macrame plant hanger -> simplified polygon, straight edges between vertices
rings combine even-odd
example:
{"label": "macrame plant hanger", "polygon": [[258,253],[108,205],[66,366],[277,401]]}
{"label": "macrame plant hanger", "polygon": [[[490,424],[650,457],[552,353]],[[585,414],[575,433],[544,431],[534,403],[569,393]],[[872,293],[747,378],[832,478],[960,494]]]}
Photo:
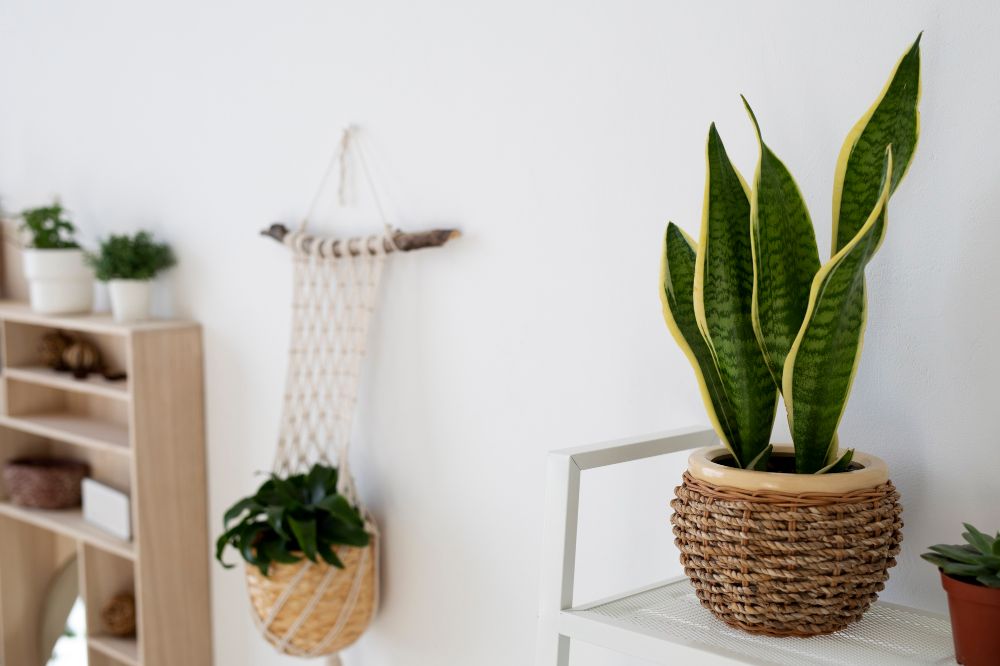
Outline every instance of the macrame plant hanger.
{"label": "macrame plant hanger", "polygon": [[[255,567],[247,567],[247,582],[256,621],[265,638],[282,653],[303,657],[331,656],[331,664],[341,664],[337,653],[358,639],[373,619],[378,604],[378,528],[372,516],[359,501],[349,461],[349,448],[368,331],[386,258],[391,253],[440,246],[460,234],[454,229],[438,229],[416,233],[401,232],[390,225],[369,167],[357,128],[345,128],[338,148],[305,217],[294,232],[279,222],[261,233],[288,246],[293,256],[293,298],[291,339],[279,439],[272,470],[279,476],[305,472],[316,462],[338,467],[337,491],[360,510],[372,539],[368,548],[337,547],[337,555],[345,565],[344,570],[307,560],[293,565],[275,565],[266,578]],[[344,238],[315,236],[306,229],[333,170],[339,166],[339,201],[346,204],[350,159],[356,156],[383,223],[383,233],[362,237]]]}

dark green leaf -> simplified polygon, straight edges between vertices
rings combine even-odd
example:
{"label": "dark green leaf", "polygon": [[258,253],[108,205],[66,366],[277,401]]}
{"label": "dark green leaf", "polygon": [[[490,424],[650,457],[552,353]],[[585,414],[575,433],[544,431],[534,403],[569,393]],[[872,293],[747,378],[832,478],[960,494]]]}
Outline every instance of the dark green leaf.
{"label": "dark green leaf", "polygon": [[291,539],[286,531],[284,523],[285,508],[280,506],[269,506],[266,511],[267,521],[271,528],[282,538],[286,540]]}
{"label": "dark green leaf", "polygon": [[803,197],[793,177],[783,163],[764,142],[756,117],[744,97],[743,102],[756,130],[760,153],[751,200],[751,226],[754,276],[753,321],[760,345],[777,387],[781,391],[785,360],[802,324],[808,306],[812,279],[821,266],[813,226]]}
{"label": "dark green leaf", "polygon": [[940,555],[933,553],[924,553],[920,557],[940,568],[942,568],[953,561]]}
{"label": "dark green leaf", "polygon": [[834,463],[833,463],[816,473],[839,473],[848,471],[854,455],[854,449],[849,449]]}
{"label": "dark green leaf", "polygon": [[773,450],[773,446],[769,444],[756,458],[748,464],[748,468],[757,471],[767,471],[768,463]]}
{"label": "dark green leaf", "polygon": [[285,542],[274,540],[262,542],[261,548],[271,561],[288,564],[300,561],[302,558],[292,554],[286,549]]}
{"label": "dark green leaf", "polygon": [[316,531],[316,524],[315,520],[302,520],[292,517],[288,517],[288,522],[299,546],[306,556],[312,561],[316,561],[317,550]]}
{"label": "dark green leaf", "polygon": [[358,525],[362,525],[363,521],[358,513],[342,495],[335,495],[326,497],[319,502],[317,506],[348,524]]}
{"label": "dark green leaf", "polygon": [[879,198],[882,188],[879,184],[885,151],[891,144],[893,152],[893,167],[890,179],[890,194],[894,191],[905,174],[914,154],[918,138],[919,116],[917,108],[920,90],[920,57],[920,35],[899,61],[884,91],[847,137],[838,160],[835,176],[833,218],[834,223],[832,253],[836,253],[853,239],[864,224]]}
{"label": "dark green leaf", "polygon": [[806,318],[785,362],[783,390],[795,451],[797,473],[815,473],[830,464],[836,451],[836,432],[854,380],[860,355],[866,319],[866,300],[864,288],[864,270],[883,240],[887,221],[888,175],[892,170],[892,149],[886,151],[883,167],[883,193],[865,224],[854,239],[820,269],[813,281]]}
{"label": "dark green leaf", "polygon": [[320,464],[316,464],[311,468],[306,482],[310,495],[310,503],[317,504],[327,495],[327,489],[330,477],[332,476],[333,470],[331,467]]}
{"label": "dark green leaf", "polygon": [[319,551],[323,560],[329,564],[337,568],[343,569],[344,565],[343,563],[332,548],[325,548]]}
{"label": "dark green leaf", "polygon": [[932,551],[957,562],[971,564],[981,564],[982,556],[976,549],[968,546],[951,545],[941,544],[928,547]]}
{"label": "dark green leaf", "polygon": [[989,568],[981,565],[966,564],[954,562],[950,560],[941,565],[942,570],[951,575],[957,576],[976,577],[982,575],[989,575],[995,572]]}
{"label": "dark green leaf", "polygon": [[727,446],[739,463],[743,449],[733,408],[725,394],[718,368],[707,343],[698,325],[694,308],[693,293],[696,264],[696,245],[672,222],[667,225],[661,269],[661,286],[660,293],[664,317],[667,327],[693,367],[707,413],[723,444]]}
{"label": "dark green leaf", "polygon": [[223,522],[224,526],[228,528],[229,523],[236,518],[242,513],[248,509],[252,511],[259,510],[259,505],[257,502],[255,497],[248,497],[239,501],[235,504],[225,513]]}
{"label": "dark green leaf", "polygon": [[713,124],[710,128],[707,146],[707,175],[705,203],[701,234],[697,251],[694,291],[694,305],[698,323],[718,368],[724,393],[732,406],[740,441],[736,456],[741,465],[747,464],[768,446],[773,425],[778,394],[758,342],[752,321],[753,263],[750,242],[750,203],[748,189],[733,165]]}
{"label": "dark green leaf", "polygon": [[996,574],[987,574],[985,575],[977,576],[977,581],[983,585],[987,587],[994,588],[1000,588],[1000,575]]}
{"label": "dark green leaf", "polygon": [[992,555],[993,540],[973,526],[968,523],[964,523],[964,527],[968,531],[962,535],[966,540],[980,552],[985,555]]}

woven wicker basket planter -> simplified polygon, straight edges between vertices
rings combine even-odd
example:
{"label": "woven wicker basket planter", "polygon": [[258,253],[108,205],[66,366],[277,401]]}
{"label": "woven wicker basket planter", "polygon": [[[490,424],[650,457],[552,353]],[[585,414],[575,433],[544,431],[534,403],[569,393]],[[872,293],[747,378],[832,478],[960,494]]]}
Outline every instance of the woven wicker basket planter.
{"label": "woven wicker basket planter", "polygon": [[346,567],[340,570],[323,562],[315,563],[305,560],[292,564],[272,564],[266,577],[254,566],[246,565],[246,575],[250,599],[259,625],[265,638],[280,651],[295,656],[310,657],[334,654],[354,643],[370,624],[375,613],[378,593],[377,544],[373,537],[371,543],[365,548],[338,546],[335,551]]}
{"label": "woven wicker basket planter", "polygon": [[[903,538],[899,495],[888,478],[886,464],[873,456],[855,454],[860,470],[821,476],[758,472],[731,468],[712,462],[726,453],[725,449],[703,449],[692,454],[682,485],[676,488],[671,521],[681,561],[702,605],[729,625],[746,631],[776,636],[809,636],[835,632],[860,619],[883,589]],[[792,447],[774,447],[777,453],[788,453]]]}

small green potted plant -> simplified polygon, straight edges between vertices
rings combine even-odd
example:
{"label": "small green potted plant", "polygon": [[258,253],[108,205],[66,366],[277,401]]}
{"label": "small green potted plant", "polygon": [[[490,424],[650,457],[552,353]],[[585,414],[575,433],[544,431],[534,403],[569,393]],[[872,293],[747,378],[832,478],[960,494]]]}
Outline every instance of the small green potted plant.
{"label": "small green potted plant", "polygon": [[70,220],[61,204],[56,199],[51,205],[28,209],[21,212],[21,231],[26,237],[23,253],[23,270],[29,284],[29,298],[32,309],[43,314],[64,314],[90,312],[93,302],[93,273],[86,264],[84,252],[75,239],[76,228]]}
{"label": "small green potted plant", "polygon": [[266,639],[292,654],[317,656],[333,653],[356,641],[373,618],[377,596],[377,563],[375,538],[359,509],[338,488],[338,468],[316,463],[305,473],[292,474],[284,478],[272,474],[255,493],[236,502],[223,516],[223,534],[217,539],[216,558],[225,568],[232,568],[223,558],[226,548],[233,547],[246,562],[245,572],[253,608],[261,622]]}
{"label": "small green potted plant", "polygon": [[966,522],[963,536],[967,543],[956,545],[941,544],[932,546],[921,557],[939,568],[942,584],[947,594],[957,661],[967,666],[991,666],[1000,663],[1000,530],[992,538]]}
{"label": "small green potted plant", "polygon": [[152,280],[162,271],[176,264],[176,259],[169,245],[156,241],[148,231],[141,231],[133,235],[112,235],[100,242],[99,252],[88,256],[88,260],[95,270],[97,279],[108,283],[112,312],[115,320],[121,322],[136,321],[148,318]]}
{"label": "small green potted plant", "polygon": [[[700,237],[695,241],[672,222],[667,225],[658,287],[667,328],[691,363],[710,420],[721,444],[693,452],[673,503],[673,528],[683,565],[701,603],[723,621],[747,632],[804,637],[837,631],[860,618],[883,588],[902,540],[901,505],[884,460],[842,445],[837,432],[860,361],[866,318],[865,269],[886,236],[888,200],[905,175],[916,148],[919,126],[920,58],[919,37],[902,56],[880,95],[847,136],[834,170],[832,257],[821,261],[810,215],[794,177],[763,138],[760,124],[743,99],[760,151],[755,173],[749,186],[730,160],[714,123],[709,128],[706,152],[707,171]],[[785,403],[792,444],[770,442],[779,398]]]}

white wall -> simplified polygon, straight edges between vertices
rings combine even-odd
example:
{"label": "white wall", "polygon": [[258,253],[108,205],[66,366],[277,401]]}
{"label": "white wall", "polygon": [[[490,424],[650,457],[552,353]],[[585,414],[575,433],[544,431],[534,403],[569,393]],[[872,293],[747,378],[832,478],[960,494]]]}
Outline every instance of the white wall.
{"label": "white wall", "polygon": [[[385,606],[372,632],[349,654],[351,666],[503,666],[532,663],[544,453],[549,449],[705,421],[690,370],[664,328],[655,289],[660,235],[668,217],[696,233],[703,177],[702,146],[709,120],[716,120],[737,165],[750,174],[757,151],[737,93],[748,94],[770,143],[798,177],[816,221],[821,248],[828,248],[830,192],[835,157],[846,132],[878,92],[897,57],[924,28],[923,140],[907,180],[893,200],[889,238],[870,270],[871,326],[841,441],[888,458],[906,506],[906,545],[885,598],[941,610],[944,602],[932,569],[917,558],[926,544],[955,538],[963,519],[996,530],[1000,457],[995,422],[1000,356],[996,348],[1000,180],[1000,83],[995,73],[1000,12],[995,2],[669,3],[665,2],[223,1],[6,0],[0,7],[0,195],[10,211],[60,195],[91,238],[110,231],[150,227],[175,245],[182,262],[168,281],[175,311],[204,322],[213,527],[224,506],[253,487],[272,456],[283,377],[289,283],[287,254],[255,232],[275,220],[302,215],[342,125],[364,123],[400,223],[409,228],[455,223],[466,236],[448,249],[395,258],[388,272],[359,419],[357,462],[363,491],[385,527]],[[664,504],[677,475],[641,474],[653,503],[625,512],[631,484],[612,483],[586,500],[617,522],[618,546],[594,538],[584,588],[593,594],[626,579],[651,579],[674,570]],[[254,635],[240,575],[212,566],[217,664],[288,665]],[[327,205],[318,229],[340,213]]]}

